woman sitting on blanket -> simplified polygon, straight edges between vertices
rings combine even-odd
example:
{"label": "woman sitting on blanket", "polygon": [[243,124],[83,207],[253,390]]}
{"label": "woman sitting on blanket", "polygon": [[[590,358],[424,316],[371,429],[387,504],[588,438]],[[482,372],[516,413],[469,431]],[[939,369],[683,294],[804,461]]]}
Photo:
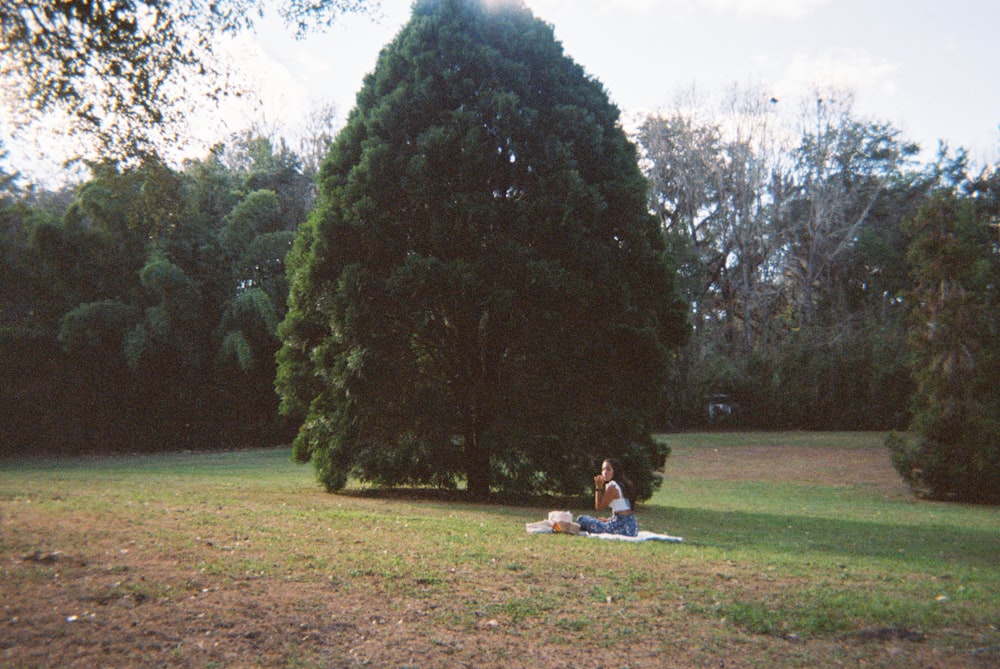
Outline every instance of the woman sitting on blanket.
{"label": "woman sitting on blanket", "polygon": [[632,484],[625,476],[619,462],[609,459],[603,462],[601,474],[594,477],[595,487],[595,510],[610,508],[612,513],[610,518],[594,518],[585,514],[577,519],[581,530],[593,534],[609,533],[634,537],[639,533],[633,509],[634,489]]}

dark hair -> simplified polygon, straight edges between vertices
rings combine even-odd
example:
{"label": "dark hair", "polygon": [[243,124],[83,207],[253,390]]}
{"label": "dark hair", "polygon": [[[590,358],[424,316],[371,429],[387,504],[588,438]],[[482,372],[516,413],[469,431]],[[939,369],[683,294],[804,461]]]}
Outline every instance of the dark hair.
{"label": "dark hair", "polygon": [[614,479],[621,488],[623,497],[628,500],[630,507],[635,508],[635,488],[633,484],[627,477],[620,461],[613,458],[605,458],[605,461],[611,465],[614,471]]}

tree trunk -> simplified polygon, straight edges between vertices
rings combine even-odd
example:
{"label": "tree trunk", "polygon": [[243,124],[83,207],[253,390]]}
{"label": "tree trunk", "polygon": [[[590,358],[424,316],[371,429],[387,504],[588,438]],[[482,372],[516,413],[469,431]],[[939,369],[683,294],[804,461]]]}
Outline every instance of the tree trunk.
{"label": "tree trunk", "polygon": [[465,456],[465,466],[467,482],[467,490],[470,496],[475,499],[485,499],[489,496],[491,481],[490,456],[489,449],[482,443],[480,430],[476,427],[472,426],[466,429],[464,450]]}

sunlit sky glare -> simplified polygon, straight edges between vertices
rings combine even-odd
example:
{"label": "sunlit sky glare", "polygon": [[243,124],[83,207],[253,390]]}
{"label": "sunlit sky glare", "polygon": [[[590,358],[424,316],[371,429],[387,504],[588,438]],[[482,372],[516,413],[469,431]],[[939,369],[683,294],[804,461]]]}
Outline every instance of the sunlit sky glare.
{"label": "sunlit sky glare", "polygon": [[[566,53],[602,83],[625,117],[673,107],[680,92],[693,88],[709,101],[719,101],[731,85],[762,84],[784,113],[794,117],[814,85],[832,85],[855,90],[855,114],[863,118],[889,122],[932,155],[939,139],[968,149],[973,161],[995,163],[1000,159],[1000,38],[1000,3],[995,0],[525,0],[535,16],[551,24]],[[410,18],[412,0],[382,0],[380,20],[352,15],[341,17],[331,29],[297,40],[275,15],[259,26],[256,35],[242,35],[225,48],[259,92],[259,108],[230,106],[210,111],[196,125],[204,147],[256,121],[292,133],[310,110],[323,103],[335,103],[341,123],[347,118],[365,74],[374,69],[379,52]],[[187,151],[205,155],[197,145]]]}
{"label": "sunlit sky glare", "polygon": [[[857,115],[891,123],[908,138],[933,151],[939,139],[968,149],[973,160],[995,162],[1000,152],[1000,37],[1000,3],[993,0],[525,0],[536,16],[552,24],[568,55],[604,84],[613,102],[627,115],[672,108],[680,92],[693,87],[702,95],[717,101],[732,84],[762,83],[789,114],[797,114],[803,97],[817,84],[853,88]],[[241,40],[240,57],[258,62],[264,114],[273,122],[294,126],[303,111],[318,100],[335,102],[342,120],[347,116],[365,74],[374,68],[379,52],[410,17],[411,0],[382,0],[383,18],[377,23],[360,16],[343,17],[331,30],[297,42],[278,22],[269,23],[254,37]]]}

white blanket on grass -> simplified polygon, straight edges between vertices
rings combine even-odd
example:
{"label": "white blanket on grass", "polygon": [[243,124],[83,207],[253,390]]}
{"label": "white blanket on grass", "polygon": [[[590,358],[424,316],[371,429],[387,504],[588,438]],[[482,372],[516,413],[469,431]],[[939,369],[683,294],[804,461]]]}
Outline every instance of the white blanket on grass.
{"label": "white blanket on grass", "polygon": [[581,536],[588,536],[592,538],[632,542],[655,541],[678,542],[683,542],[683,538],[674,536],[646,531],[639,531],[636,537],[614,534],[610,534],[606,533],[596,534],[581,533]]}
{"label": "white blanket on grass", "polygon": [[[588,537],[600,539],[633,542],[656,541],[679,542],[683,542],[683,538],[673,536],[666,534],[661,534],[648,531],[639,531],[637,537],[632,537],[615,534],[592,534],[585,532],[581,532],[578,536]],[[551,521],[545,520],[526,524],[526,531],[533,534],[548,533],[553,533],[553,525]]]}

